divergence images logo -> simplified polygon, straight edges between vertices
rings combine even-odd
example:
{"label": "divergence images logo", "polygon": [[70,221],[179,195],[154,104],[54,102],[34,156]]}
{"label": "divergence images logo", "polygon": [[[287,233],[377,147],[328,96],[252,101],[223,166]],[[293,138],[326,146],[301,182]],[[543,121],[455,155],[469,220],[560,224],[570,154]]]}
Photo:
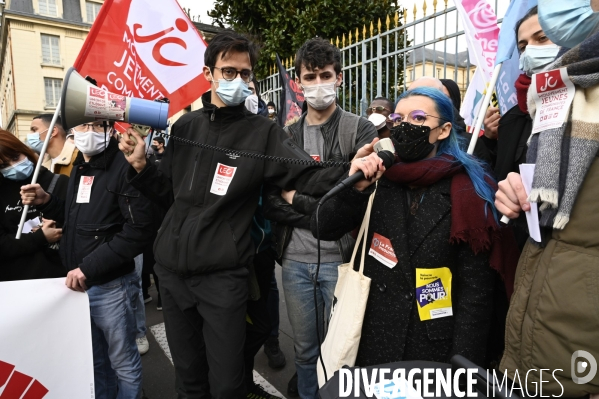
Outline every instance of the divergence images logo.
{"label": "divergence images logo", "polygon": [[[595,376],[597,372],[597,362],[593,355],[586,351],[582,350],[578,350],[572,354],[571,361],[571,374],[573,382],[577,384],[585,384],[590,382]],[[585,377],[580,377],[580,376],[588,371]]]}
{"label": "divergence images logo", "polygon": [[[162,7],[160,2],[149,2],[142,0],[132,0],[127,21],[127,25],[133,36],[137,56],[170,94],[174,92],[201,74],[203,62],[204,44],[195,28],[191,26],[182,10],[178,7]],[[159,31],[155,28],[156,24],[161,27]],[[160,21],[153,25],[151,21]]]}
{"label": "divergence images logo", "polygon": [[15,366],[6,362],[0,361],[0,389],[4,388],[1,394],[1,398],[16,398],[41,399],[49,392],[47,388],[43,386],[40,382],[29,376],[15,370]]}

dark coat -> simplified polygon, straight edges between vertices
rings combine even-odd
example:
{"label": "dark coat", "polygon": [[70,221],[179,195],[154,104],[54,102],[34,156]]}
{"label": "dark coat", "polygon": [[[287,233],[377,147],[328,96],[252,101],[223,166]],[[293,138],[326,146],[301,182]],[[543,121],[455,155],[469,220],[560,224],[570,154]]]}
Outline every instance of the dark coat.
{"label": "dark coat", "polygon": [[[50,248],[41,228],[33,233],[23,234],[18,241],[15,237],[23,209],[20,193],[20,188],[24,185],[31,183],[32,176],[20,181],[15,181],[7,179],[0,175],[0,209],[4,212],[0,212],[0,281],[24,280],[29,279],[54,278],[66,276],[66,269],[62,265],[58,250]],[[67,191],[68,177],[60,175],[57,181],[53,192],[55,196],[64,199]],[[41,187],[47,190],[55,175],[42,166],[37,180]],[[39,208],[32,205],[29,209],[27,220],[34,219],[41,215]],[[47,215],[43,215],[47,218],[52,219]]]}
{"label": "dark coat", "polygon": [[[88,163],[84,162],[83,154],[79,154],[72,170],[66,199],[66,203],[53,195],[51,199],[42,210],[44,214],[58,221],[64,221],[60,252],[63,263],[69,271],[80,267],[86,278],[86,286],[102,284],[129,273],[134,270],[134,257],[143,252],[144,248],[150,243],[157,229],[155,208],[149,200],[145,198],[127,182],[125,177],[129,164],[119,149],[116,140],[111,139],[106,151],[92,157]],[[82,176],[94,176],[89,203],[77,203],[76,198]]]}
{"label": "dark coat", "polygon": [[510,172],[514,172],[519,173],[519,164],[526,163],[527,147],[527,142],[531,134],[533,122],[529,114],[521,111],[518,104],[509,110],[500,118],[499,122],[498,135],[497,140],[492,140],[483,136],[478,140],[484,142],[488,152],[489,160],[485,159],[489,164],[495,175],[497,181],[501,181],[505,179]]}
{"label": "dark coat", "polygon": [[[408,187],[390,182],[384,178],[379,181],[378,190],[375,196],[367,238],[369,248],[374,232],[390,239],[399,263],[392,270],[380,263],[372,256],[366,255],[364,274],[372,279],[356,364],[360,367],[406,360],[423,360],[441,362],[448,362],[453,355],[460,354],[480,365],[484,364],[492,309],[495,272],[489,266],[487,253],[475,255],[468,244],[450,244],[451,210],[450,187],[452,179],[444,179],[428,187],[413,219],[408,227]],[[448,267],[452,274],[452,284],[453,316],[421,321],[418,314],[415,295],[416,268],[435,268]],[[368,196],[352,189],[344,192],[326,203],[320,210],[320,229],[321,239],[332,240],[360,225],[363,217]],[[316,232],[315,218],[312,218],[312,232]]]}
{"label": "dark coat", "polygon": [[[264,117],[253,114],[243,105],[219,108],[210,102],[211,92],[202,95],[203,108],[186,114],[173,125],[170,140],[158,169],[148,162],[145,169],[138,173],[131,167],[128,172],[128,180],[150,199],[168,210],[158,234],[154,247],[155,258],[158,264],[184,278],[193,275],[248,266],[255,252],[250,233],[252,221],[259,199],[262,185],[266,183],[288,190],[296,188],[312,195],[324,195],[343,173],[334,168],[324,169],[313,164],[312,159],[292,142],[281,128]],[[230,168],[236,168],[224,195],[215,194],[212,188],[217,170],[233,173]],[[222,148],[253,153],[255,157],[243,157],[181,143],[177,138],[191,140]],[[293,158],[292,162],[271,162],[272,157]],[[308,162],[297,161],[302,158]]]}

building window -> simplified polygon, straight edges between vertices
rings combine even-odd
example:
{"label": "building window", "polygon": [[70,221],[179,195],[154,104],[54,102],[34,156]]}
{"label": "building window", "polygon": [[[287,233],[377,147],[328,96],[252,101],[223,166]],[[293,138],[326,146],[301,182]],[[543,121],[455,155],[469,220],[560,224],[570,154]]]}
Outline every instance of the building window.
{"label": "building window", "polygon": [[414,81],[415,79],[415,71],[416,70],[413,69],[409,70],[410,77],[410,81]]}
{"label": "building window", "polygon": [[86,1],[86,6],[87,22],[92,24],[95,20],[98,14],[101,7],[101,4],[90,1]]}
{"label": "building window", "polygon": [[61,96],[62,84],[62,79],[44,78],[46,107],[56,107],[59,100]]}
{"label": "building window", "polygon": [[57,65],[61,65],[60,57],[59,44],[59,37],[45,34],[41,34],[42,50],[42,62],[45,64]]}
{"label": "building window", "polygon": [[57,14],[56,0],[38,0],[39,2],[39,10],[40,14],[42,14],[52,16],[56,16]]}
{"label": "building window", "polygon": [[437,68],[437,76],[436,76],[439,80],[441,77],[442,70],[441,68]]}

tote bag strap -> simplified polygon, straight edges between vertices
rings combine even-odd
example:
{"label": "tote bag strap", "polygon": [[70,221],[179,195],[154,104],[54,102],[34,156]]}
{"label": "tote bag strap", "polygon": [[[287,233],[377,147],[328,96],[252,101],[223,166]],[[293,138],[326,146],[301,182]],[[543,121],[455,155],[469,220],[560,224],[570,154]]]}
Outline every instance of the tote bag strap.
{"label": "tote bag strap", "polygon": [[[362,248],[360,269],[359,270],[360,275],[363,275],[364,264],[365,254],[365,249],[367,245],[367,236],[372,206],[376,192],[376,188],[375,191],[370,195],[368,205],[357,237],[352,256],[350,263],[352,270],[355,263],[355,258],[357,254],[358,247],[360,246],[360,242],[363,238]],[[378,185],[378,181],[376,184]]]}

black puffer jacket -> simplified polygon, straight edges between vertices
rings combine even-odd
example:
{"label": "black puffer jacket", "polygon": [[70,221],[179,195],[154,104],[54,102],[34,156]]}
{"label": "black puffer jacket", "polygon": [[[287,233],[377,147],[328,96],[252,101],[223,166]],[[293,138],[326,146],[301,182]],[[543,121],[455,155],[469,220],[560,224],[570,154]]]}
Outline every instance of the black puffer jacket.
{"label": "black puffer jacket", "polygon": [[[21,186],[31,183],[32,176],[20,181],[15,181],[7,179],[0,175],[0,208],[4,212],[0,212],[0,281],[52,278],[66,276],[66,269],[62,265],[58,250],[51,249],[41,229],[33,233],[23,234],[18,241],[15,237],[23,209],[20,193]],[[64,199],[67,191],[68,177],[59,174],[53,192],[56,197]],[[49,171],[45,167],[41,167],[37,182],[47,191],[55,175]],[[40,210],[34,206],[30,206],[27,220],[42,216]],[[48,215],[44,214],[44,218],[51,219]]]}
{"label": "black puffer jacket", "polygon": [[[184,115],[172,127],[170,140],[159,168],[149,164],[139,174],[131,167],[127,175],[131,183],[149,198],[168,210],[155,242],[154,251],[157,263],[183,278],[192,275],[247,266],[255,252],[250,233],[252,218],[258,204],[261,186],[266,183],[288,190],[296,188],[315,196],[323,195],[338,179],[343,171],[334,168],[326,169],[313,165],[312,159],[288,139],[283,130],[266,118],[250,113],[243,105],[219,108],[210,102],[211,92],[202,95],[203,108]],[[245,157],[204,149],[183,143],[176,138],[186,139],[218,147],[251,153],[259,156]],[[270,161],[272,157],[293,158],[294,162],[284,163]],[[311,161],[304,164],[296,163],[297,158]]]}
{"label": "black puffer jacket", "polygon": [[[79,267],[87,278],[86,285],[102,284],[129,273],[134,270],[134,258],[150,243],[157,228],[155,206],[126,181],[126,172],[129,166],[116,141],[112,138],[106,151],[92,157],[88,163],[84,162],[83,155],[79,153],[72,170],[66,199],[66,203],[54,195],[42,210],[47,216],[58,221],[64,220],[63,234],[60,250],[62,260],[68,271]],[[90,203],[77,203],[77,193],[83,176],[93,177]]]}

